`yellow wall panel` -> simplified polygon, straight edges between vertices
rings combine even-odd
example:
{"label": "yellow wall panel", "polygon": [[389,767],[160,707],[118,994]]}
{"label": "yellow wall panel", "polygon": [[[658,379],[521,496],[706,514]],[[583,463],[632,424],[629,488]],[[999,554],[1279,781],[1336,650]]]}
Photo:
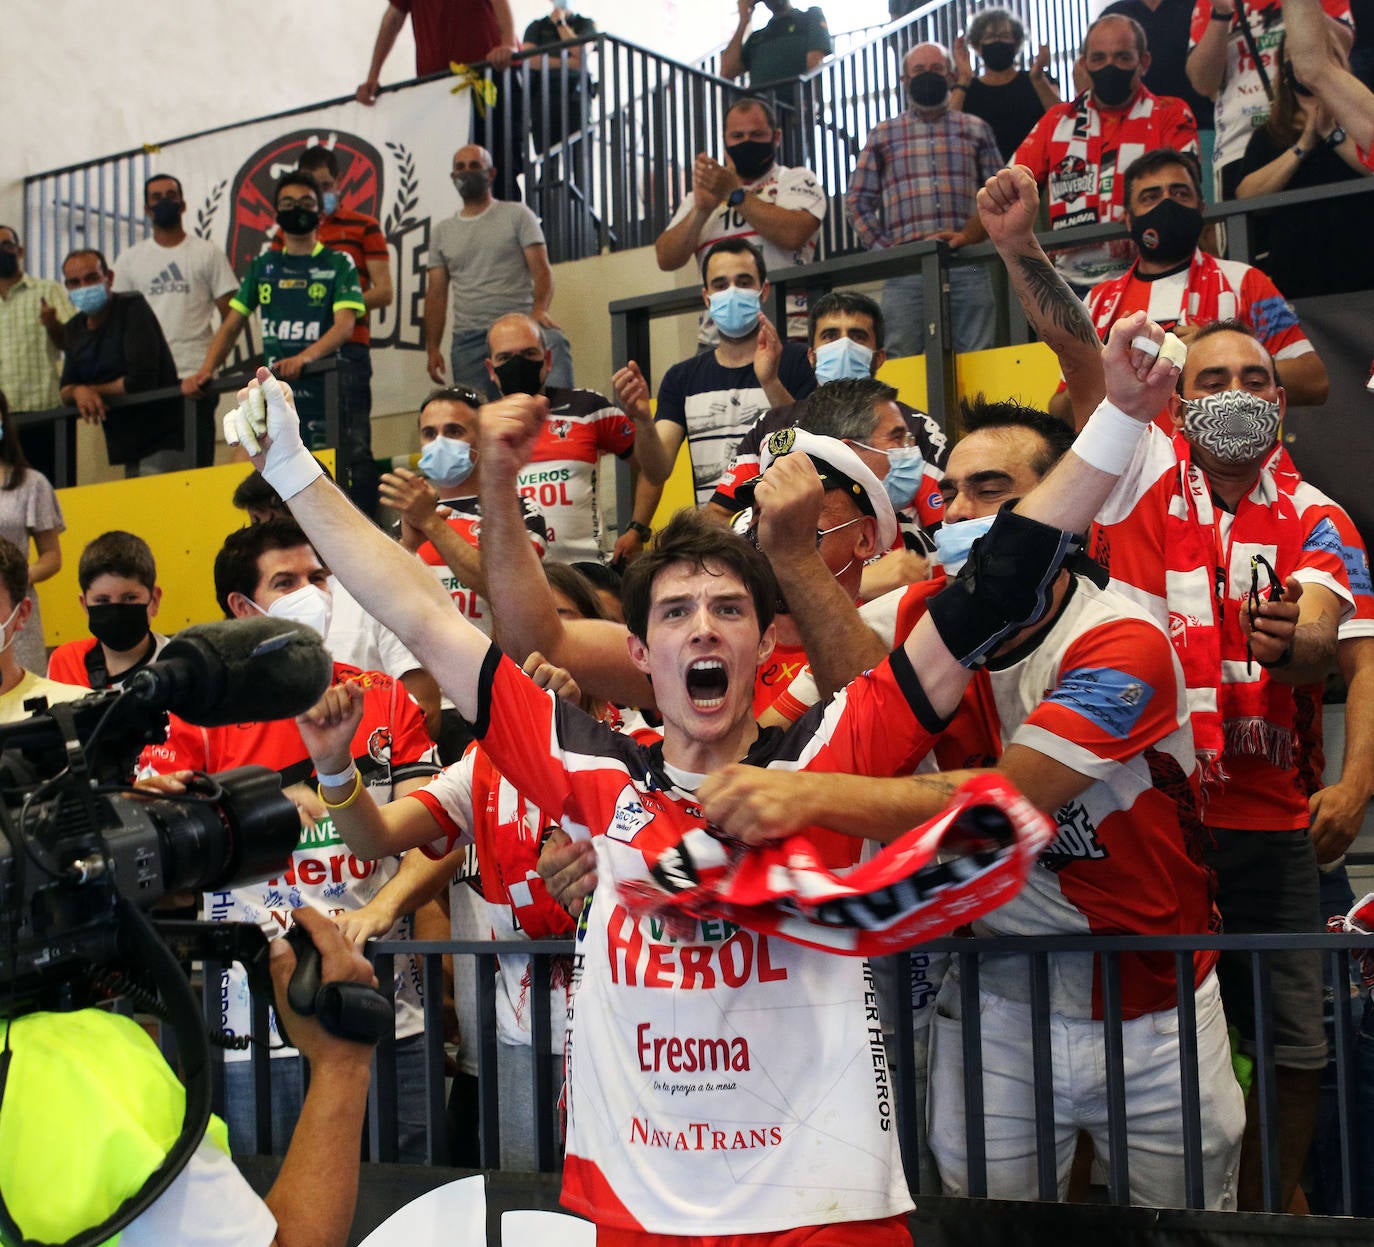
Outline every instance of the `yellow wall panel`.
{"label": "yellow wall panel", "polygon": [[[47,646],[89,636],[85,614],[80,605],[77,571],[81,550],[94,538],[114,528],[132,532],[146,540],[153,551],[164,595],[155,628],[169,635],[188,625],[222,618],[213,589],[213,561],[228,533],[244,525],[247,518],[230,504],[234,490],[252,468],[246,463],[235,463],[184,472],[73,487],[57,491],[67,527],[62,536],[63,570],[38,586]],[[323,451],[317,457],[334,471],[334,451]]]}

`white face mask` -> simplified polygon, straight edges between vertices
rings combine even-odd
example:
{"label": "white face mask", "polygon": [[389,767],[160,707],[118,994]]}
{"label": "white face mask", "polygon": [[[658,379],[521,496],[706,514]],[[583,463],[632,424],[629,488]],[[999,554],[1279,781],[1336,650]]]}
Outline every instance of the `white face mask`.
{"label": "white face mask", "polygon": [[272,618],[282,619],[301,624],[314,630],[322,639],[327,635],[332,615],[332,597],[329,592],[313,584],[307,584],[292,592],[275,599],[266,610],[250,599],[250,603],[261,613]]}
{"label": "white face mask", "polygon": [[[21,599],[15,606],[8,617],[0,624],[0,632],[4,631],[15,618],[25,599]],[[9,649],[23,630],[17,627],[14,632],[0,644],[0,654]]]}

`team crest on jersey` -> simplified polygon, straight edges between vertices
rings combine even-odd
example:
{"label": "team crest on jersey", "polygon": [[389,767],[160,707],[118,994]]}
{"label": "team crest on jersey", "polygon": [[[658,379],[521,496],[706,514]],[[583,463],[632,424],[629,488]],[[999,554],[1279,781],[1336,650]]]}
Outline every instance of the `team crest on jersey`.
{"label": "team crest on jersey", "polygon": [[1053,198],[1069,203],[1076,201],[1093,190],[1096,179],[1095,172],[1082,157],[1069,155],[1063,158],[1049,176],[1050,193]]}
{"label": "team crest on jersey", "polygon": [[553,436],[560,439],[565,439],[570,436],[572,425],[571,421],[562,419],[550,421],[548,426]]}
{"label": "team crest on jersey", "polygon": [[606,832],[608,836],[625,843],[632,843],[635,837],[654,819],[655,815],[646,809],[638,791],[630,784],[626,784],[617,799],[615,810]]}
{"label": "team crest on jersey", "polygon": [[390,726],[384,725],[373,730],[368,740],[367,748],[369,756],[375,761],[381,764],[389,765],[392,752],[392,734]]}
{"label": "team crest on jersey", "polygon": [[322,282],[312,282],[307,289],[307,297],[311,306],[316,307],[322,307],[327,296],[327,286]]}
{"label": "team crest on jersey", "polygon": [[790,453],[795,444],[795,429],[789,427],[777,430],[770,434],[766,442],[766,448],[771,455],[776,458]]}

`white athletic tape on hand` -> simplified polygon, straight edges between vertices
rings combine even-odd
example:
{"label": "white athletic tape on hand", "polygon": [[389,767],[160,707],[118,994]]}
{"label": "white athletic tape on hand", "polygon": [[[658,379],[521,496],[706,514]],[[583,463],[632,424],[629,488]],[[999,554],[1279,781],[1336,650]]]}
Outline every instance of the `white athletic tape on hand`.
{"label": "white athletic tape on hand", "polygon": [[1153,357],[1157,357],[1160,353],[1160,346],[1147,336],[1142,334],[1135,337],[1132,342],[1132,349],[1138,350]]}
{"label": "white athletic tape on hand", "polygon": [[1182,370],[1187,354],[1187,345],[1172,332],[1167,332],[1159,352],[1162,357]]}

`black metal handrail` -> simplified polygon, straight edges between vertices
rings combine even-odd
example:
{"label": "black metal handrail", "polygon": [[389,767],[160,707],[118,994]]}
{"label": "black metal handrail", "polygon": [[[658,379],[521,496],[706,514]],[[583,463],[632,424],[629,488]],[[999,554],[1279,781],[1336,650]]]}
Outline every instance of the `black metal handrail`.
{"label": "black metal handrail", "polygon": [[[109,410],[126,410],[175,398],[184,401],[183,434],[187,461],[192,464],[200,461],[201,447],[197,397],[185,395],[179,385],[107,397],[103,400]],[[76,481],[66,479],[70,459],[69,450],[74,420],[80,417],[79,409],[72,404],[23,414],[25,428],[49,424],[54,427],[54,488],[64,488],[76,485]],[[338,449],[340,396],[337,355],[306,363],[301,375],[324,375],[324,386],[326,439],[330,448]],[[201,388],[205,394],[214,395],[240,390],[255,374],[250,372],[217,376]]]}

